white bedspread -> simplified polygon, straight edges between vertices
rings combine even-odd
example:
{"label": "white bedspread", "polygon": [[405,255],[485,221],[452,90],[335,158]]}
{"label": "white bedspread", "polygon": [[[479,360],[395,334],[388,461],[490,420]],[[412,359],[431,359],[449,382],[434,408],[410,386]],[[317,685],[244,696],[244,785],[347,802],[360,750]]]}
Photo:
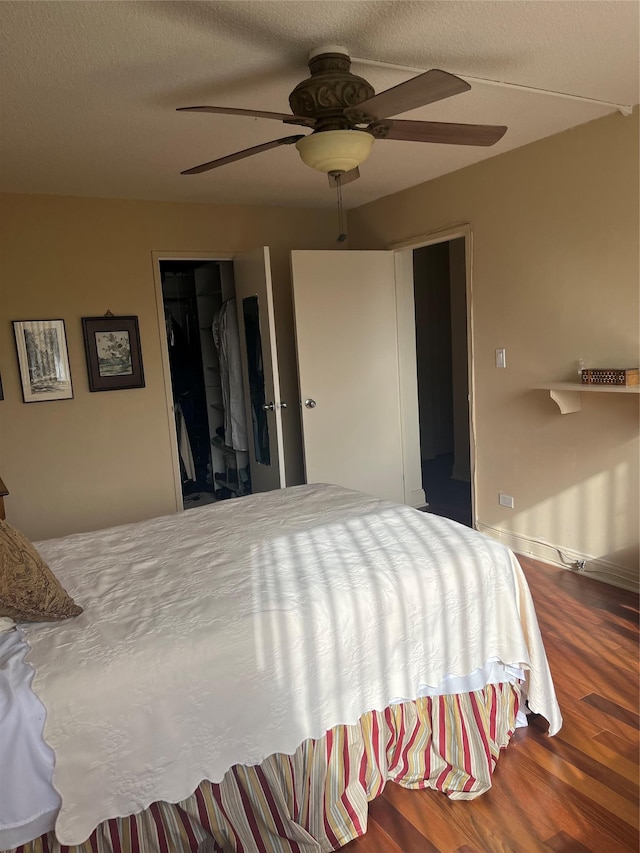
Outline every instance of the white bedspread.
{"label": "white bedspread", "polygon": [[28,660],[36,670],[33,687],[47,709],[45,737],[56,753],[54,784],[63,799],[55,830],[62,844],[80,843],[105,818],[138,812],[157,799],[175,802],[189,795],[204,777],[218,782],[232,764],[255,764],[274,752],[293,753],[301,742],[341,723],[354,723],[365,710],[384,708],[394,698],[415,699],[426,686],[439,684],[445,674],[467,675],[494,658],[526,669],[529,707],[549,720],[551,735],[560,728],[561,719],[529,591],[515,556],[500,544],[453,522],[333,486],[303,486],[248,497],[145,522],[38,543],[38,549],[85,613],[64,623],[23,625],[30,648]]}

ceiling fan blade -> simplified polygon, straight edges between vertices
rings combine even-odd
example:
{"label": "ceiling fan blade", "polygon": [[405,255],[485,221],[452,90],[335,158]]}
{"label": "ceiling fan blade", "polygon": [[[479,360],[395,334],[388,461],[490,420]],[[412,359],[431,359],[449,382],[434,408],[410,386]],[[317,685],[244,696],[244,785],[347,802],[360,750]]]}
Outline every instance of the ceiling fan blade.
{"label": "ceiling fan blade", "polygon": [[335,188],[338,186],[338,176],[340,179],[340,185],[343,186],[360,178],[359,168],[355,166],[355,168],[345,172],[331,173],[332,172],[327,173],[330,187]]}
{"label": "ceiling fan blade", "polygon": [[181,172],[182,175],[198,174],[245,158],[282,145],[288,145],[293,144],[305,135],[301,134],[286,137],[278,139],[245,149],[215,160],[207,162]]}
{"label": "ceiling fan blade", "polygon": [[383,118],[400,114],[419,107],[424,106],[469,90],[471,86],[465,81],[458,77],[438,69],[432,69],[392,88],[386,90],[352,107],[345,109],[345,113],[348,117],[353,114],[364,113],[375,118]]}
{"label": "ceiling fan blade", "polygon": [[287,113],[282,113],[225,107],[207,106],[193,106],[187,107],[176,108],[176,111],[186,111],[233,115],[241,115],[253,117],[273,119],[281,121],[285,123],[300,125],[313,128],[316,124],[316,120],[312,118],[297,116]]}
{"label": "ceiling fan blade", "polygon": [[507,131],[507,126],[501,126],[402,120],[385,120],[380,122],[372,124],[368,129],[376,138],[459,145],[490,146],[499,141]]}

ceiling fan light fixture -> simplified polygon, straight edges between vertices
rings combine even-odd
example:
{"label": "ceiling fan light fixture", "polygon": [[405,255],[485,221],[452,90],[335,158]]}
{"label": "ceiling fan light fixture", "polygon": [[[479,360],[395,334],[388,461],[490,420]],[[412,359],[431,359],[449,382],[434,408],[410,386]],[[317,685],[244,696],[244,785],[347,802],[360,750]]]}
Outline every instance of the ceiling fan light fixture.
{"label": "ceiling fan light fixture", "polygon": [[365,131],[344,129],[316,132],[299,139],[295,144],[303,162],[310,167],[322,172],[347,172],[361,165],[369,156],[374,139],[373,135]]}

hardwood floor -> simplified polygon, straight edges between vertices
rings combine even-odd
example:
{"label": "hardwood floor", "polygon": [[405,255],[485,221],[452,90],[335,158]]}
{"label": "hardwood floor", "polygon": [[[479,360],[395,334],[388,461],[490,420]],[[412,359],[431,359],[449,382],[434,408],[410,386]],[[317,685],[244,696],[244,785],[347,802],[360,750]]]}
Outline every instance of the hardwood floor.
{"label": "hardwood floor", "polygon": [[498,761],[491,790],[473,801],[452,801],[436,791],[408,791],[388,782],[382,795],[370,804],[367,834],[343,848],[348,853],[453,853],[561,851],[568,853],[637,853],[639,846],[638,821],[639,785],[638,596],[574,573],[521,557],[521,562],[531,588],[564,722],[562,729],[553,739],[547,736],[542,718],[530,718],[530,727],[518,730]]}

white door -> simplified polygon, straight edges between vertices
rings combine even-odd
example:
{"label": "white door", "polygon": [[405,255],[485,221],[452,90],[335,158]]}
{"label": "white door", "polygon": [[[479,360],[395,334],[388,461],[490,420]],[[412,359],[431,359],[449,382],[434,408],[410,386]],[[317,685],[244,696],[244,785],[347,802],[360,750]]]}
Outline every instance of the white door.
{"label": "white door", "polygon": [[252,492],[261,492],[285,487],[285,476],[281,406],[278,371],[269,250],[264,247],[234,257],[234,272],[248,437]]}
{"label": "white door", "polygon": [[292,273],[306,478],[307,482],[329,482],[399,502],[404,503],[403,460],[394,265],[394,253],[384,251],[293,251],[292,256]]}

